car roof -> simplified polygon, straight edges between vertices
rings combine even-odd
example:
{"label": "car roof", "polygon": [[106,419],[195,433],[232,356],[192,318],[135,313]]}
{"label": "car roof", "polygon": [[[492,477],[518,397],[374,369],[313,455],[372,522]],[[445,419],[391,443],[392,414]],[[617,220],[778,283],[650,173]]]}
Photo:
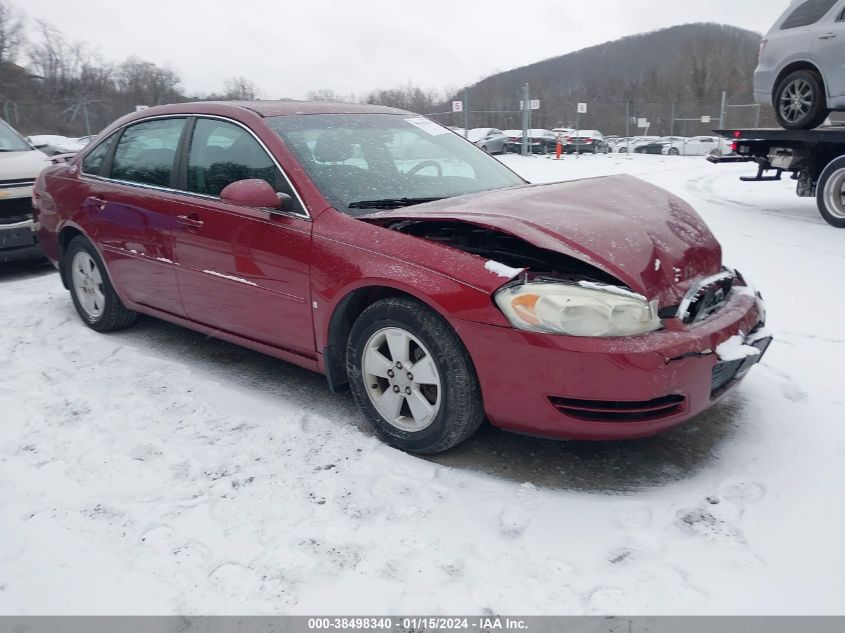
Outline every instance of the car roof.
{"label": "car roof", "polygon": [[278,100],[272,101],[257,100],[253,101],[200,101],[154,106],[129,113],[115,121],[99,134],[104,137],[123,126],[152,117],[168,116],[215,115],[242,120],[251,116],[265,117],[326,114],[380,114],[414,116],[419,116],[414,113],[399,109],[376,105],[290,100]]}
{"label": "car roof", "polygon": [[326,114],[399,114],[410,115],[415,114],[404,110],[377,105],[311,101],[286,100],[220,101],[200,101],[149,107],[137,113],[143,117],[161,114],[206,114],[210,113],[223,114],[231,114],[233,110],[247,110],[262,117]]}
{"label": "car roof", "polygon": [[331,102],[297,101],[292,100],[281,100],[277,101],[247,101],[231,102],[234,106],[249,109],[263,117],[293,115],[328,114],[415,114],[404,110],[384,106],[369,104],[358,104]]}

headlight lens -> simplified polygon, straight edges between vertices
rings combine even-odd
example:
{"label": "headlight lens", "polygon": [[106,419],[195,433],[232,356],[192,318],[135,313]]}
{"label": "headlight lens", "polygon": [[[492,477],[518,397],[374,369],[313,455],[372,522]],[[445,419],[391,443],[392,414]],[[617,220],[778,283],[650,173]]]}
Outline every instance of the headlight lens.
{"label": "headlight lens", "polygon": [[588,287],[559,283],[529,283],[505,287],[495,294],[495,301],[514,327],[522,330],[582,337],[612,337],[637,335],[661,329],[657,301],[649,302],[643,297],[620,288],[610,287],[604,289],[596,283]]}

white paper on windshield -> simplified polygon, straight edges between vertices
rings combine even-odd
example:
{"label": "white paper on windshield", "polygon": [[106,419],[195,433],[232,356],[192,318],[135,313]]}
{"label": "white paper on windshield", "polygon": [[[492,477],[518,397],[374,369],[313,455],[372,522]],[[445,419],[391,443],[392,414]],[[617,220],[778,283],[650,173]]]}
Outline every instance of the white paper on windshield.
{"label": "white paper on windshield", "polygon": [[434,136],[445,134],[450,132],[450,130],[430,120],[423,117],[411,117],[404,120],[431,135]]}

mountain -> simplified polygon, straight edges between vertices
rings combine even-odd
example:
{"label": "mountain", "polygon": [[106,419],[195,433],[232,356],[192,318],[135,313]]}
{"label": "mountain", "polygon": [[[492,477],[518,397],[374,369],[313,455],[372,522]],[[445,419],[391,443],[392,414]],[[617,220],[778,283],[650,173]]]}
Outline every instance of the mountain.
{"label": "mountain", "polygon": [[[629,116],[649,118],[653,125],[652,132],[670,133],[673,105],[675,119],[692,118],[708,115],[717,119],[720,112],[722,91],[726,92],[730,104],[753,104],[752,84],[761,38],[759,34],[732,26],[698,22],[627,37],[489,76],[470,88],[470,110],[518,110],[522,86],[529,83],[531,99],[541,99],[541,109],[533,113],[533,127],[551,127],[574,124],[577,102],[589,103],[589,113],[581,119],[581,128],[599,127],[607,133],[623,133],[625,128],[626,103]],[[472,126],[521,127],[520,114],[473,114]],[[703,133],[700,126],[688,121],[688,133]],[[744,115],[756,115],[756,108],[747,108]],[[675,130],[680,126],[683,121],[676,121]],[[731,113],[743,114],[739,108]]]}

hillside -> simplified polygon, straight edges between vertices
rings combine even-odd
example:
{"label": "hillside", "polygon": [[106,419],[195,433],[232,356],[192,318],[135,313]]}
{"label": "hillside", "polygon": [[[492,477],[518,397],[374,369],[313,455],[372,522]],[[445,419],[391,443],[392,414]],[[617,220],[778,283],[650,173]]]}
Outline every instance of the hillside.
{"label": "hillside", "polygon": [[[630,102],[631,114],[648,117],[657,125],[668,125],[674,101],[676,118],[697,117],[702,113],[718,115],[722,91],[727,91],[730,103],[743,104],[752,103],[752,80],[761,38],[760,34],[730,26],[700,23],[677,26],[653,32],[627,37],[490,76],[471,87],[471,110],[504,110],[517,108],[521,88],[526,81],[530,84],[531,97],[542,99],[543,109],[534,113],[534,125],[542,127],[573,123],[576,102],[584,101],[591,104],[591,112],[582,122],[589,127],[591,118],[617,132],[624,124],[626,102]],[[476,125],[496,125],[502,127],[517,125],[519,115],[475,115],[479,120]]]}

